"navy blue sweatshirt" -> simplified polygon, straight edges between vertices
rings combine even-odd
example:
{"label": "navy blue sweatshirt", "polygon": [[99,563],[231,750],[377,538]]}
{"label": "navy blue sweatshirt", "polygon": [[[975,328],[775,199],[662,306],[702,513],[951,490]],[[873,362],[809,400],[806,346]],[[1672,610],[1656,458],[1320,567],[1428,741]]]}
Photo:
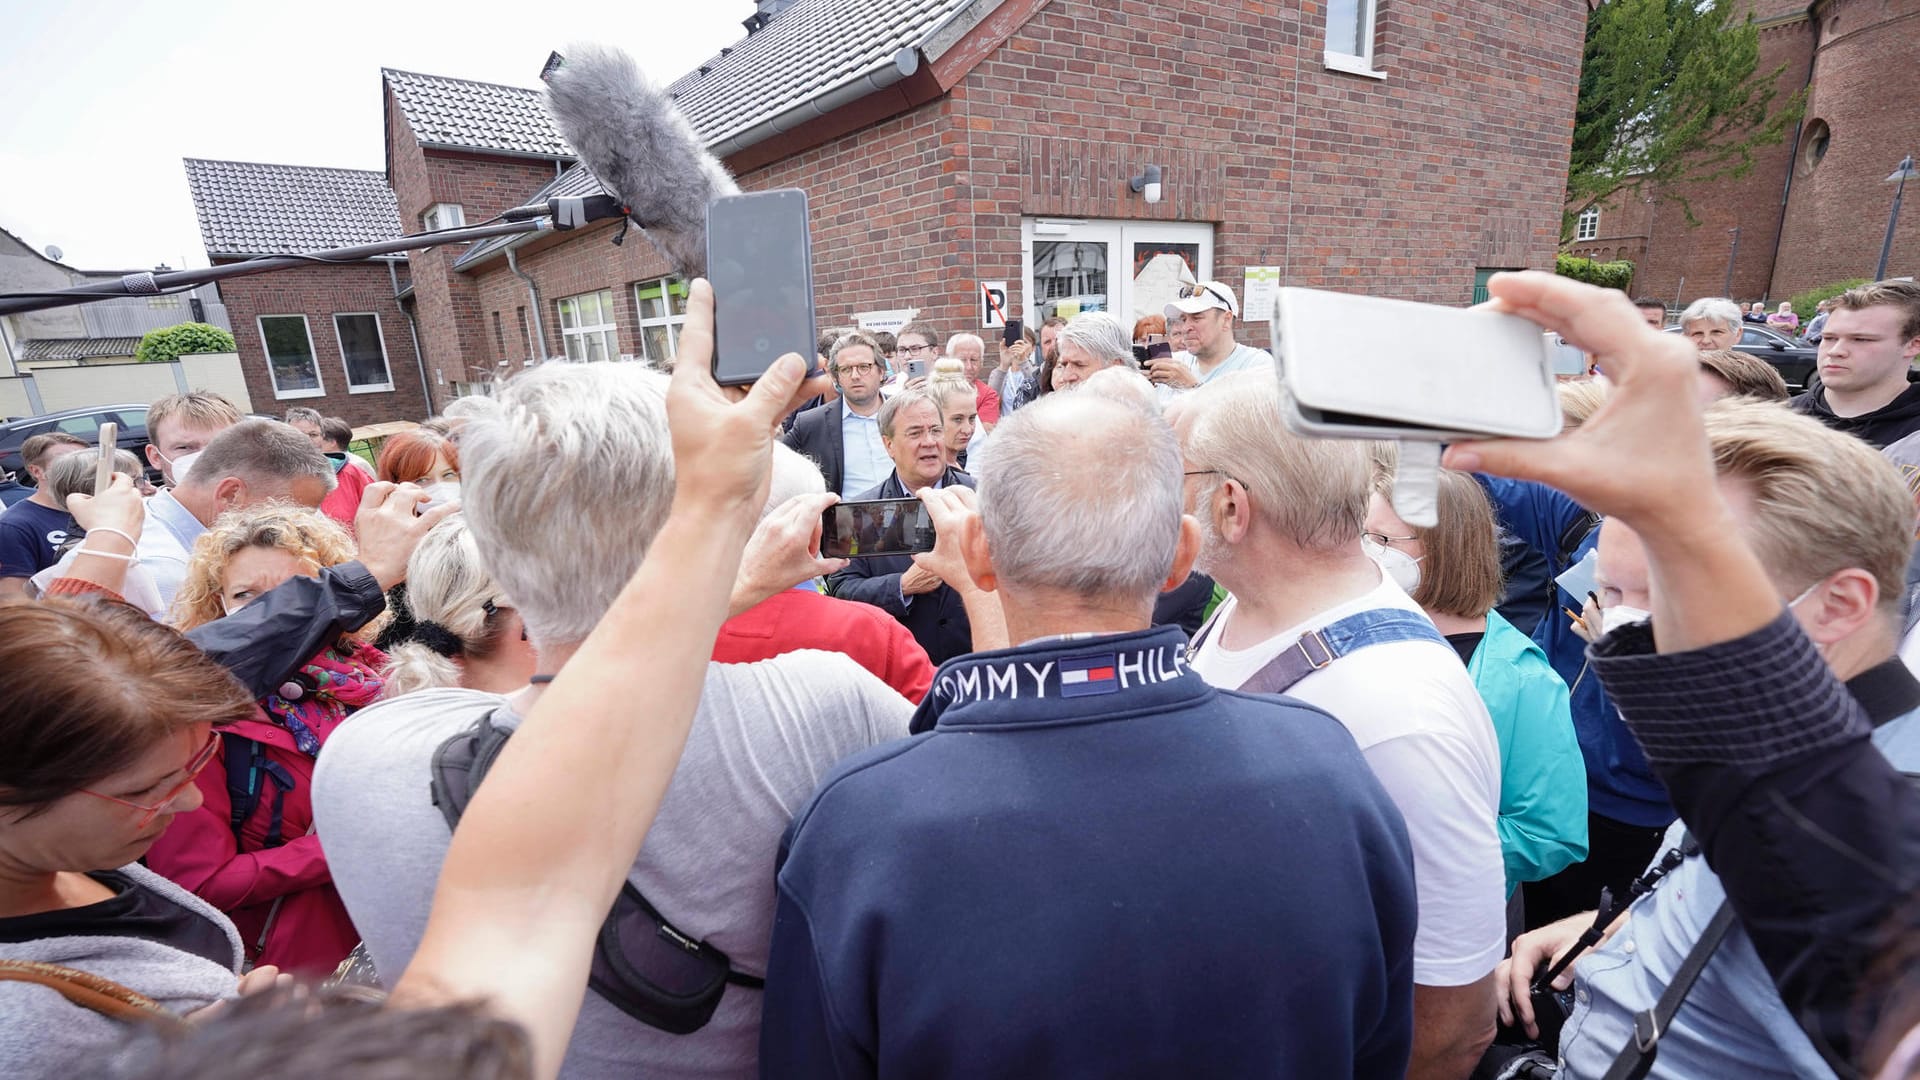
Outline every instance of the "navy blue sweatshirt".
{"label": "navy blue sweatshirt", "polygon": [[925,733],[866,751],[839,765],[792,824],[780,850],[777,906],[762,1022],[762,1075],[782,1077],[1168,1076],[1403,1077],[1411,1049],[1411,948],[1417,919],[1411,853],[1402,820],[1341,723],[1295,700],[1218,691],[1186,669],[1178,627],[978,653],[943,665],[914,725]]}

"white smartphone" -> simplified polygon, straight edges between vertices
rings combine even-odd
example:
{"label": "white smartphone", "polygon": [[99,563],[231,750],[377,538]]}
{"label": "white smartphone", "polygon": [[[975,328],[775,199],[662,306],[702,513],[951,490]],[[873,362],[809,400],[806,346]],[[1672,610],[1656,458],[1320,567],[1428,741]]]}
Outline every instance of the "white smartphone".
{"label": "white smartphone", "polygon": [[1539,326],[1520,317],[1481,309],[1455,308],[1367,296],[1288,287],[1277,290],[1273,328],[1288,426],[1299,433],[1312,436],[1437,441],[1492,437],[1549,438],[1559,432],[1562,420],[1555,385],[1552,354]]}

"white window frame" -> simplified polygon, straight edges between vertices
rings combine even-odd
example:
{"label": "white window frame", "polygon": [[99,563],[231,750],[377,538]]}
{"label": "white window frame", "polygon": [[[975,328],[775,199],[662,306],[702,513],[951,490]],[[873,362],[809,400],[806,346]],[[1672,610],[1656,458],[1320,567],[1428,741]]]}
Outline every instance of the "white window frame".
{"label": "white window frame", "polygon": [[[392,392],[394,388],[390,360],[384,341],[384,331],[378,312],[337,312],[332,315],[344,376],[350,394]],[[386,382],[378,384],[355,385],[345,353],[344,338],[341,332],[339,320],[343,317],[364,317],[372,317],[375,323],[376,336],[380,349],[384,369],[387,375]]]}
{"label": "white window frame", "polygon": [[[633,285],[634,300],[638,320],[640,349],[637,359],[656,364],[672,361],[676,357],[679,328],[687,321],[684,311],[686,283],[675,275],[638,282]],[[670,355],[666,357],[652,357],[648,351],[646,330],[650,327],[666,327]],[[661,317],[648,317],[640,292],[658,287],[669,315]],[[677,285],[682,291],[682,314],[672,314],[671,292]]]}
{"label": "white window frame", "polygon": [[1576,220],[1576,241],[1591,241],[1597,239],[1600,214],[1599,208],[1590,206],[1579,214]]}
{"label": "white window frame", "polygon": [[465,226],[463,206],[457,203],[435,203],[422,216],[423,230],[428,232]]}
{"label": "white window frame", "polygon": [[1214,226],[1209,223],[1035,218],[1022,219],[1022,316],[1036,331],[1040,324],[1040,302],[1034,278],[1034,240],[1103,244],[1107,245],[1108,287],[1108,309],[1130,329],[1133,325],[1134,279],[1130,269],[1133,242],[1191,243],[1198,246],[1200,265],[1193,268],[1198,280],[1214,280]]}
{"label": "white window frame", "polygon": [[[583,297],[596,296],[603,318],[613,314],[613,289],[602,289],[561,298],[556,303],[556,314],[562,334],[563,354],[571,362],[588,362],[588,351],[584,339],[591,334],[602,334],[605,354],[608,360],[618,359],[621,355],[618,345],[617,322],[603,322],[590,325],[583,324],[567,328],[565,310],[569,302],[574,303],[578,322],[578,303]],[[581,339],[580,356],[576,359],[568,345],[573,339]]]}
{"label": "white window frame", "polygon": [[[305,313],[286,313],[282,314],[261,314],[256,316],[256,329],[259,334],[268,374],[277,400],[285,400],[320,397],[325,397],[324,376],[311,333],[310,321]],[[268,346],[263,322],[266,318],[297,318],[301,320],[309,348],[309,356],[317,387],[313,389],[282,390],[278,382],[272,355]]]}
{"label": "white window frame", "polygon": [[[1374,46],[1377,30],[1378,0],[1355,0],[1361,52],[1356,54],[1333,48],[1331,44],[1333,27],[1326,27],[1326,44],[1323,54],[1324,65],[1331,70],[1377,79],[1384,79],[1387,73],[1374,69]],[[1331,3],[1324,7],[1331,19]]]}

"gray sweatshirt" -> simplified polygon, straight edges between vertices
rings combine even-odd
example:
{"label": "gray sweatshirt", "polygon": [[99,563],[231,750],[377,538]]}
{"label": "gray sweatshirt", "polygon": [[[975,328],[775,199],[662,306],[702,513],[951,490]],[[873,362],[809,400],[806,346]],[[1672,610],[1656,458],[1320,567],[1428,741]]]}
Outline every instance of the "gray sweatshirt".
{"label": "gray sweatshirt", "polygon": [[[100,935],[56,937],[21,943],[0,943],[0,959],[45,962],[69,967],[125,985],[183,1016],[234,993],[244,953],[240,939],[230,920],[198,897],[135,863],[119,869],[134,882],[209,920],[223,930],[232,948],[232,961],[226,967],[172,947],[144,939]],[[13,1080],[79,1076],[88,1073],[87,1063],[132,1033],[128,1025],[71,1003],[53,989],[23,982],[0,981],[0,1075]]]}
{"label": "gray sweatshirt", "polygon": [[[670,923],[726,952],[737,971],[764,976],[774,907],[774,866],[778,843],[792,817],[835,763],[857,751],[904,736],[913,706],[844,654],[802,650],[750,665],[711,664],[687,744],[630,879]],[[362,709],[334,732],[318,759],[312,787],[315,821],[337,888],[381,975],[392,979],[405,969],[422,936],[451,831],[430,797],[431,760],[438,745],[505,703],[499,696],[453,687],[416,692]],[[631,1076],[693,1080],[756,1077],[761,992],[729,986],[708,1026],[688,1035],[672,1035],[644,1025],[593,993],[587,993],[561,1070],[564,1078]],[[643,719],[648,703],[645,687],[634,687],[635,719]]]}

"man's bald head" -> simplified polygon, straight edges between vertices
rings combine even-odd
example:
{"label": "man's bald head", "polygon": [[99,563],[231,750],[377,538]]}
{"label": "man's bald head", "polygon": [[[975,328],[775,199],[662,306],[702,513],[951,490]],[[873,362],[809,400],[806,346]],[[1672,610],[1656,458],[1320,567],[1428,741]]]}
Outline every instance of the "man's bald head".
{"label": "man's bald head", "polygon": [[1048,396],[1008,417],[995,429],[993,453],[982,468],[979,487],[980,513],[995,575],[1008,590],[1052,589],[1089,600],[1151,604],[1171,572],[1181,534],[1182,502],[1179,449],[1167,424],[1151,412],[1098,394]]}

